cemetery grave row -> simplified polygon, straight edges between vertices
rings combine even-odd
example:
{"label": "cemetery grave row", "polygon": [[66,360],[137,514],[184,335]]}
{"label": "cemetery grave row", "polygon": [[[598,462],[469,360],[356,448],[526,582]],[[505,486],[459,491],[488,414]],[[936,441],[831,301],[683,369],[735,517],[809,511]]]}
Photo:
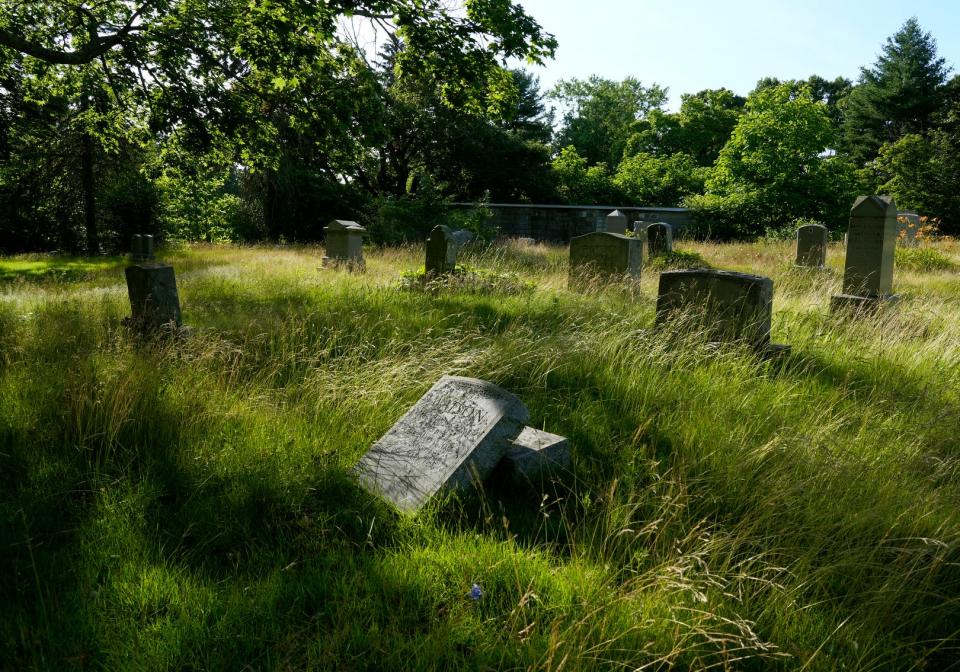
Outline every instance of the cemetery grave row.
{"label": "cemetery grave row", "polygon": [[[519,398],[487,381],[445,375],[366,453],[354,469],[360,483],[404,512],[414,512],[440,493],[466,489],[500,471],[515,481],[542,487],[548,479],[570,467],[570,450],[566,438],[528,427],[529,413]],[[720,270],[690,269],[661,272],[656,307],[657,327],[680,318],[689,319],[712,341],[747,343],[762,356],[780,355],[790,348],[770,343],[774,281],[766,277]],[[862,314],[897,299],[892,293],[894,248],[898,233],[898,214],[891,198],[861,195],[851,209],[842,292],[831,299],[831,310]],[[569,246],[570,288],[579,289],[589,280],[634,282],[639,279],[645,242],[651,254],[672,253],[672,232],[668,223],[636,223],[632,235],[626,235],[627,218],[616,210],[607,217],[605,229],[573,238]],[[128,323],[143,334],[183,328],[173,266],[154,261],[152,236],[133,236],[132,263],[125,271],[132,314]],[[337,220],[328,226],[324,266],[363,270],[362,240],[367,230],[355,222]],[[441,225],[432,230],[425,246],[425,278],[434,278],[455,272],[458,251],[473,235]],[[826,227],[806,224],[797,230],[796,266],[823,268],[828,240]]]}

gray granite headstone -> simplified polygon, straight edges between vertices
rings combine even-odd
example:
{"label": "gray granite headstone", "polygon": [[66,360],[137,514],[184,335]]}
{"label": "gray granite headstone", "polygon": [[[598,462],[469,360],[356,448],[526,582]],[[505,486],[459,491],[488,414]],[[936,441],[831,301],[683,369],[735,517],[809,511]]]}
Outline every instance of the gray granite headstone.
{"label": "gray granite headstone", "polygon": [[517,397],[489,382],[471,378],[444,376],[365,454],[355,468],[362,485],[393,503],[399,510],[414,512],[440,491],[464,489],[477,479],[482,480],[489,476],[505,454],[509,444],[520,435],[528,418],[527,409]]}
{"label": "gray granite headstone", "polygon": [[919,213],[912,211],[900,211],[897,213],[898,231],[898,242],[906,246],[916,246],[917,238],[921,225],[921,221]]}
{"label": "gray granite headstone", "polygon": [[859,309],[895,299],[892,292],[894,257],[897,232],[896,207],[891,198],[875,196],[860,196],[851,210],[848,232],[842,294],[833,296],[831,304],[834,310],[847,307]]}
{"label": "gray granite headstone", "polygon": [[542,485],[550,478],[568,469],[571,462],[569,441],[564,437],[530,427],[524,427],[519,436],[510,442],[502,462],[501,466],[510,478],[518,484]]}
{"label": "gray granite headstone", "polygon": [[800,266],[821,268],[825,265],[828,242],[828,231],[825,226],[817,224],[810,224],[798,227],[797,231],[796,260],[795,265]]}
{"label": "gray granite headstone", "polygon": [[617,276],[639,279],[644,240],[619,234],[600,232],[595,232],[572,238],[570,244],[570,277],[571,285],[575,285],[591,277],[604,277],[611,279]]}
{"label": "gray granite headstone", "polygon": [[145,262],[127,267],[125,273],[132,315],[131,322],[138,330],[146,332],[166,327],[178,328],[182,325],[179,301],[174,270],[170,265]]}
{"label": "gray granite headstone", "polygon": [[521,237],[516,239],[518,244],[522,246],[532,246],[536,244],[536,239],[529,237]]}
{"label": "gray granite headstone", "polygon": [[453,231],[452,236],[458,250],[468,243],[473,241],[475,237],[474,233],[468,230],[461,229]]}
{"label": "gray granite headstone", "polygon": [[744,341],[761,351],[775,349],[781,350],[786,346],[770,346],[773,292],[773,282],[770,278],[742,273],[704,269],[689,269],[663,272],[660,276],[656,314],[657,325],[682,316],[690,320],[691,327],[700,331],[710,340],[724,342]]}
{"label": "gray granite headstone", "polygon": [[364,268],[365,264],[362,247],[363,238],[366,233],[366,228],[353,221],[341,220],[335,220],[325,227],[325,246],[326,254],[322,260],[324,266],[344,266],[352,270]]}
{"label": "gray granite headstone", "polygon": [[605,231],[609,233],[621,234],[622,235],[626,233],[628,220],[626,215],[618,210],[614,210],[605,217]]}
{"label": "gray granite headstone", "polygon": [[655,256],[670,255],[672,252],[672,225],[662,222],[655,222],[647,225],[645,230],[648,249],[648,256],[652,257]]}
{"label": "gray granite headstone", "polygon": [[444,225],[437,225],[431,232],[426,242],[425,272],[427,277],[435,277],[454,272],[456,266],[457,252],[458,247],[451,229]]}

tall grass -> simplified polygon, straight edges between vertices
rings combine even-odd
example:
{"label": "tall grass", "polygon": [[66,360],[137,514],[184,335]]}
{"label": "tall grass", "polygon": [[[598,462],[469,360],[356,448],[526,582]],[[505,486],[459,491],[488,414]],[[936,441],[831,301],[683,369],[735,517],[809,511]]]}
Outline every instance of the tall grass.
{"label": "tall grass", "polygon": [[[59,281],[27,278],[0,284],[0,668],[17,669],[809,669],[945,669],[960,659],[960,281],[948,270],[898,268],[894,284],[905,300],[871,319],[831,317],[826,306],[840,284],[841,252],[831,246],[828,270],[794,270],[788,243],[749,245],[685,244],[713,267],[769,274],[776,283],[774,341],[793,345],[787,359],[768,363],[737,347],[717,348],[687,329],[652,330],[657,274],[646,268],[638,288],[595,285],[580,293],[567,290],[566,250],[551,246],[477,248],[464,261],[536,283],[531,293],[401,290],[400,273],[423,263],[418,247],[368,251],[366,274],[321,270],[317,248],[199,248],[174,252],[185,321],[196,329],[185,341],[137,342],[120,325],[128,310],[120,266],[97,267]],[[440,500],[414,518],[402,517],[354,485],[348,469],[443,374],[480,376],[521,396],[536,425],[571,438],[574,468],[545,493],[521,493],[494,481],[477,496]],[[938,254],[960,262],[957,243],[941,243]],[[479,601],[468,598],[474,582],[483,588]]]}

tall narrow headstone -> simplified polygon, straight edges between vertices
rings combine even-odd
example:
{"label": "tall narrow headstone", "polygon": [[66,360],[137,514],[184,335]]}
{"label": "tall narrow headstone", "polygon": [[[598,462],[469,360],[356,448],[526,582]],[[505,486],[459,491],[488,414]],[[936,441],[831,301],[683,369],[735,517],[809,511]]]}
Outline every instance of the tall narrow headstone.
{"label": "tall narrow headstone", "polygon": [[142,236],[142,250],[145,261],[154,261],[155,257],[154,244],[154,236],[150,234],[146,234]]}
{"label": "tall narrow headstone", "polygon": [[709,340],[721,342],[742,341],[765,353],[785,351],[786,346],[773,346],[770,342],[773,294],[773,282],[770,278],[742,273],[704,269],[703,268],[661,272],[656,310],[656,323],[660,325],[679,317],[690,320],[690,326],[704,334]]}
{"label": "tall narrow headstone", "polygon": [[146,260],[144,253],[143,236],[140,234],[134,234],[131,238],[130,250],[131,260],[135,263],[140,263]]}
{"label": "tall narrow headstone", "polygon": [[648,256],[652,257],[672,254],[672,225],[662,222],[654,222],[646,226],[646,238],[647,242]]}
{"label": "tall narrow headstone", "polygon": [[426,242],[425,272],[427,277],[437,277],[455,271],[458,245],[450,228],[444,225],[437,225],[431,232]]}
{"label": "tall narrow headstone", "polygon": [[174,270],[170,265],[145,262],[127,267],[125,273],[131,309],[131,324],[140,332],[151,332],[166,327],[177,329],[182,325],[180,306]]}
{"label": "tall narrow headstone", "polygon": [[325,227],[325,246],[326,254],[323,258],[323,266],[330,266],[342,265],[352,270],[357,269],[363,269],[365,265],[362,248],[363,238],[366,233],[366,229],[355,221],[335,220]]}
{"label": "tall narrow headstone", "polygon": [[848,232],[843,288],[843,293],[832,297],[831,305],[834,310],[846,308],[865,309],[875,307],[884,302],[897,299],[892,293],[894,257],[897,231],[896,207],[891,198],[875,196],[860,196],[851,210]]}
{"label": "tall narrow headstone", "polygon": [[467,489],[473,482],[485,480],[503,460],[508,460],[513,471],[530,475],[538,474],[548,465],[566,466],[569,462],[569,449],[564,438],[524,426],[529,416],[527,409],[516,396],[489,382],[471,378],[444,376],[363,456],[355,468],[360,483],[369,490],[385,498],[402,511],[415,512],[434,496],[442,492]]}
{"label": "tall narrow headstone", "polygon": [[624,276],[639,280],[644,240],[619,234],[599,232],[595,232],[572,238],[570,245],[570,285],[574,286],[591,277],[604,277],[608,279]]}
{"label": "tall narrow headstone", "polygon": [[627,229],[627,216],[618,210],[614,210],[605,217],[605,231],[608,233],[625,234]]}
{"label": "tall narrow headstone", "polygon": [[799,266],[821,268],[825,265],[828,240],[828,231],[825,226],[817,224],[810,224],[798,227],[797,231],[796,260],[795,264]]}

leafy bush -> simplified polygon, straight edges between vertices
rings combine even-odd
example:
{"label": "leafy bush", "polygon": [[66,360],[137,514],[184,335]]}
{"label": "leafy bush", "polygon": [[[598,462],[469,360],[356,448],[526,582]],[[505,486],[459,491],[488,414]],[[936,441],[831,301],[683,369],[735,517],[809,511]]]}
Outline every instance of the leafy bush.
{"label": "leafy bush", "polygon": [[709,269],[711,266],[701,255],[695,252],[674,250],[673,252],[663,255],[658,255],[649,259],[647,263],[648,267],[654,270],[684,269],[701,268]]}
{"label": "leafy bush", "polygon": [[624,159],[619,166],[613,180],[614,185],[621,190],[624,196],[632,203],[672,207],[678,205],[686,196],[702,192],[708,169],[699,167],[690,155],[679,152],[666,157],[660,157],[645,153],[639,153]]}
{"label": "leafy bush", "polygon": [[897,247],[895,251],[895,263],[898,268],[920,272],[955,271],[960,270],[960,265],[950,257],[936,249],[924,247]]}
{"label": "leafy bush", "polygon": [[614,182],[605,163],[588,166],[587,160],[578,154],[572,145],[563,148],[553,161],[552,168],[557,184],[558,195],[564,202],[572,204],[590,204],[613,203],[623,198],[620,190]]}

